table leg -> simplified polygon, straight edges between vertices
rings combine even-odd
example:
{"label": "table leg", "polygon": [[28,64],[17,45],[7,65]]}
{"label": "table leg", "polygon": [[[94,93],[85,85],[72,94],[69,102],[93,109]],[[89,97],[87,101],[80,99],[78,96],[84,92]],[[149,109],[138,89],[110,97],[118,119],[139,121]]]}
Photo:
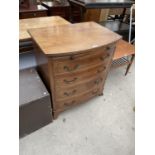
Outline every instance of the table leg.
{"label": "table leg", "polygon": [[126,70],[125,75],[126,76],[133,62],[135,56],[134,53],[131,57],[130,63],[128,65]]}
{"label": "table leg", "polygon": [[123,12],[120,17],[121,18],[121,22],[123,22],[125,16],[126,10],[126,8],[124,8]]}

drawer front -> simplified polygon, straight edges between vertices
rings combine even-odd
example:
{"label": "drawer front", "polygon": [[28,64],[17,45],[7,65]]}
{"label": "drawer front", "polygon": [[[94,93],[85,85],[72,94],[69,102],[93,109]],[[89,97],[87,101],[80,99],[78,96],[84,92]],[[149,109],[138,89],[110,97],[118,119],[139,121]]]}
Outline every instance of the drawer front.
{"label": "drawer front", "polygon": [[20,19],[30,18],[41,17],[47,16],[47,12],[45,11],[42,11],[38,12],[30,12],[24,13],[20,13]]}
{"label": "drawer front", "polygon": [[68,74],[64,76],[60,76],[55,78],[55,85],[56,89],[63,88],[61,89],[68,87],[66,88],[74,87],[81,84],[82,83],[89,81],[92,79],[94,79],[97,75],[98,74],[103,73],[103,74],[105,73],[107,68],[106,65],[102,64],[96,67],[92,68],[91,68],[82,72],[78,73],[73,73],[72,75]]}
{"label": "drawer front", "polygon": [[55,12],[51,15],[54,16],[59,16],[66,19],[69,19],[69,16],[63,12]]}
{"label": "drawer front", "polygon": [[52,14],[61,13],[68,13],[69,11],[69,7],[54,7],[56,8],[52,8],[51,11]]}
{"label": "drawer front", "polygon": [[70,16],[69,11],[69,7],[54,7],[51,9],[49,9],[48,14],[51,16],[60,16],[66,19],[69,19],[69,14]]}
{"label": "drawer front", "polygon": [[67,99],[60,101],[56,102],[56,109],[53,110],[56,110],[60,111],[70,108],[72,106],[79,104],[86,101],[95,96],[99,95],[101,92],[101,91],[100,87],[98,87],[93,89],[92,89],[78,96],[70,98],[71,99]]}
{"label": "drawer front", "polygon": [[70,98],[78,96],[88,91],[88,90],[95,89],[96,89],[102,86],[105,78],[105,76],[103,72],[101,73],[97,76],[90,79],[89,80],[88,82],[81,82],[81,84],[75,86],[69,87],[57,87],[56,90],[56,96],[55,100],[58,101],[60,101],[66,99],[70,99]]}
{"label": "drawer front", "polygon": [[98,51],[92,54],[82,55],[82,56],[80,55],[73,57],[70,56],[63,60],[55,60],[53,65],[55,73],[54,72],[55,76],[58,75],[72,74],[76,72],[80,72],[96,66],[103,64],[103,62],[107,62],[112,54],[113,53],[109,51],[109,49],[104,51]]}
{"label": "drawer front", "polygon": [[106,47],[101,49],[98,49],[88,53],[59,57],[55,57],[49,58],[53,60],[48,62],[50,62],[52,66],[53,80],[54,85],[53,89],[54,95],[53,108],[56,113],[57,113],[77,104],[88,100],[93,97],[102,93],[108,69],[112,59],[114,48],[114,46],[109,46],[113,48]]}

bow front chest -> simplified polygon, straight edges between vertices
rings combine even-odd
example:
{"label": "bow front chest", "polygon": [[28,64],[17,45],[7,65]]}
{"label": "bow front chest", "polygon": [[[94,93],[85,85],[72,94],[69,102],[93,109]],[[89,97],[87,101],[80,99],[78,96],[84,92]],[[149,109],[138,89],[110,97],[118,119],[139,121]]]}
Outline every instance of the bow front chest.
{"label": "bow front chest", "polygon": [[99,25],[94,22],[87,22],[83,23],[64,25],[52,27],[34,29],[28,30],[31,36],[34,43],[36,59],[38,66],[38,70],[41,76],[47,87],[51,93],[52,101],[53,113],[55,119],[60,112],[64,111],[72,106],[86,101],[90,99],[95,96],[102,95],[105,82],[112,60],[114,54],[116,42],[122,37],[119,35]]}

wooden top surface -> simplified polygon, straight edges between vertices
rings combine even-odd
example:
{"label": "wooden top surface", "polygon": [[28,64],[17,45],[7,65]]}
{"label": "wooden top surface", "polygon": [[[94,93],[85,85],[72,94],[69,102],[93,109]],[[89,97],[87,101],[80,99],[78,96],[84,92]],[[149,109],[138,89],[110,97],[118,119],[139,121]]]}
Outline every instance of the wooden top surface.
{"label": "wooden top surface", "polygon": [[23,19],[19,20],[19,40],[24,40],[29,39],[31,38],[27,31],[28,29],[37,28],[47,27],[59,25],[70,24],[69,22],[62,18],[58,16],[55,16],[51,17],[41,17],[37,18]]}
{"label": "wooden top surface", "polygon": [[122,37],[106,28],[101,26],[98,24],[94,22],[86,22],[84,23],[72,24],[45,28],[33,29],[29,30],[30,35],[46,55],[65,55],[71,53],[77,53],[81,52],[95,48],[104,46],[117,41]]}
{"label": "wooden top surface", "polygon": [[135,53],[135,46],[130,44],[126,41],[122,40],[119,40],[116,45],[116,48],[113,59],[114,60],[121,58],[125,56],[127,56],[131,55]]}

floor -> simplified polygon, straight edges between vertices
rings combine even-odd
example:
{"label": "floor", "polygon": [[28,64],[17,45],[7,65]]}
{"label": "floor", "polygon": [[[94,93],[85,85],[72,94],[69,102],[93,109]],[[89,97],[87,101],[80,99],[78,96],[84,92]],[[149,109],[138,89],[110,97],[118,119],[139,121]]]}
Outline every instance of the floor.
{"label": "floor", "polygon": [[134,93],[134,64],[133,64],[127,76],[124,76],[125,71],[125,67],[115,69],[111,69],[107,79],[104,92],[104,96],[97,97],[86,103],[71,109],[64,112],[52,123],[23,138],[20,139],[20,155],[134,155],[135,147],[134,140],[135,136],[134,134],[135,130],[134,119],[135,116],[134,109],[135,98]]}

